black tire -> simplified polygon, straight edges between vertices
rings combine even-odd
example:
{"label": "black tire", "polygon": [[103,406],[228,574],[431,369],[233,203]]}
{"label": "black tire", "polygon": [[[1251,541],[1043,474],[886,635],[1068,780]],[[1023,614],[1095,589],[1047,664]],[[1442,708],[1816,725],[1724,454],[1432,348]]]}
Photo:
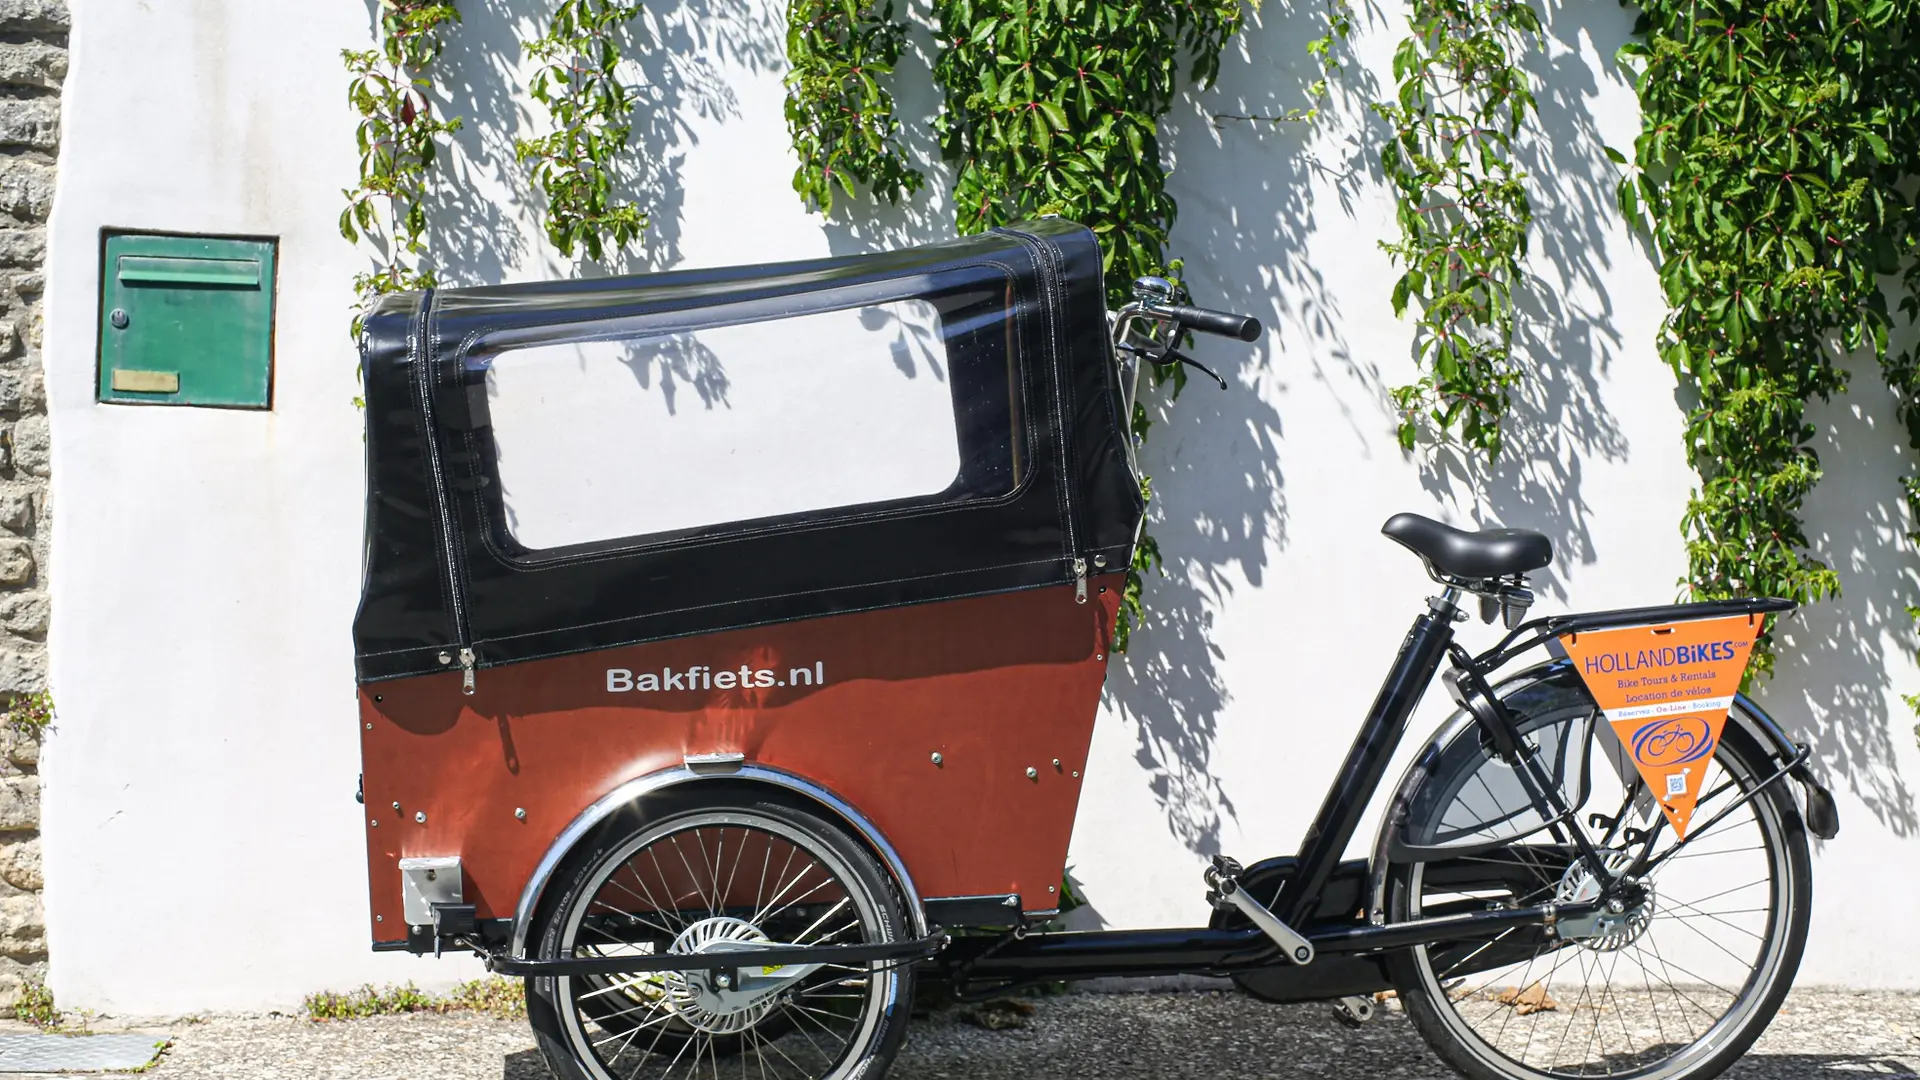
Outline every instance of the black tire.
{"label": "black tire", "polygon": [[[655,799],[584,844],[554,878],[565,887],[543,910],[530,936],[536,957],[607,954],[627,947],[669,952],[718,935],[757,935],[736,940],[840,944],[900,940],[911,936],[903,904],[892,878],[867,848],[799,802],[753,789],[731,788]],[[639,978],[537,977],[526,980],[529,1019],[549,1068],[559,1080],[633,1080],[640,1077],[693,1077],[735,1072],[776,1080],[880,1079],[902,1044],[910,1015],[914,975],[911,966],[859,965],[859,971],[819,967],[751,1004],[731,1010],[706,1007],[718,998],[680,972]],[[648,862],[682,838],[718,849],[711,859],[689,858],[683,878],[677,865]],[[743,874],[760,874],[751,918],[727,900],[747,891]],[[824,907],[820,917],[839,929],[782,939]],[[590,911],[604,928],[624,919],[634,927],[602,944]],[[675,892],[683,880],[695,889],[656,903],[658,893]],[[736,845],[731,868],[723,867],[730,833]],[[783,856],[787,862],[769,888],[767,879]],[[765,852],[767,866],[742,865]],[[712,891],[699,887],[704,866]],[[768,898],[785,881],[788,891]]]}
{"label": "black tire", "polygon": [[[1761,850],[1765,879],[1729,887],[1693,903],[1669,893],[1660,875],[1680,865],[1678,858],[1654,868],[1644,926],[1610,939],[1554,940],[1542,933],[1492,944],[1493,952],[1471,956],[1482,945],[1422,946],[1392,955],[1387,963],[1409,1017],[1438,1056],[1461,1075],[1476,1080],[1551,1080],[1602,1075],[1624,1080],[1702,1080],[1719,1075],[1751,1047],[1775,1014],[1791,985],[1804,948],[1811,905],[1810,861],[1804,824],[1787,779],[1780,777],[1726,819],[1734,824],[1707,827],[1713,810],[1703,801],[1693,842],[1724,844],[1713,835],[1740,828],[1760,842],[1753,848],[1693,848],[1681,856],[1707,859]],[[1777,773],[1778,765],[1731,719],[1712,758],[1731,787],[1721,806]],[[1737,962],[1752,949],[1750,972],[1737,989],[1696,972],[1661,950],[1659,931],[1671,927],[1667,952],[1679,947],[1705,952],[1687,933],[1700,936]],[[1418,918],[1426,863],[1409,863],[1389,869],[1387,907],[1390,922]],[[1731,894],[1754,903],[1763,884],[1767,904],[1749,911],[1708,912],[1704,905]],[[1585,978],[1578,996],[1554,985],[1554,974],[1576,963]],[[1732,878],[1718,877],[1712,864],[1691,863],[1682,874],[1715,882],[1698,888],[1718,889]],[[1551,1051],[1534,1036],[1554,1022],[1564,1026]],[[1595,995],[1591,976],[1605,966],[1604,983]],[[1733,943],[1732,948],[1696,927],[1701,924]],[[1535,964],[1544,958],[1550,967],[1537,979]],[[1552,1012],[1566,1018],[1535,1021]],[[1623,957],[1638,968],[1622,970]],[[1637,974],[1645,989],[1631,988]],[[1734,938],[1715,922],[1744,936]],[[1523,956],[1527,965],[1513,978]]]}

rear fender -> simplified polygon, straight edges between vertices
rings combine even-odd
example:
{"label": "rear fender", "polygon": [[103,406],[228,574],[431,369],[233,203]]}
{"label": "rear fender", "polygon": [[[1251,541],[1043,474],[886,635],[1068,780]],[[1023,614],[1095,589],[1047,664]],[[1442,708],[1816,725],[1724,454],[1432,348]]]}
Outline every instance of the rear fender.
{"label": "rear fender", "polygon": [[[1410,808],[1420,786],[1428,780],[1444,749],[1476,722],[1464,708],[1453,713],[1411,763],[1396,786],[1374,844],[1369,865],[1369,919],[1376,924],[1384,923],[1385,880],[1396,840],[1407,826]],[[1794,742],[1766,712],[1744,694],[1737,694],[1729,720],[1798,782],[1804,795],[1803,817],[1809,831],[1821,839],[1832,839],[1838,832],[1837,808],[1829,791],[1817,780],[1806,761],[1805,748]],[[1537,688],[1591,703],[1591,695],[1569,661],[1559,659],[1542,662],[1504,679],[1491,689],[1503,702],[1524,689]]]}

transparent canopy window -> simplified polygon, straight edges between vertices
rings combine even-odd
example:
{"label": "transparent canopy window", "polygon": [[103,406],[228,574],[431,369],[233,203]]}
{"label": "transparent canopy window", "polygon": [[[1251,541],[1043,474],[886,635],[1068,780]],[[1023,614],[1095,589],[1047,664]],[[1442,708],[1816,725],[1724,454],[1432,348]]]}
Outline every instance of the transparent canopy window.
{"label": "transparent canopy window", "polygon": [[969,318],[968,308],[996,299],[975,289],[932,299],[912,298],[760,319],[750,308],[705,310],[696,327],[658,332],[603,324],[535,344],[468,355],[468,371],[482,370],[504,527],[513,544],[535,551],[718,531],[752,522],[851,513],[855,507],[958,501],[1004,494],[1018,483],[1015,386],[1005,319]]}

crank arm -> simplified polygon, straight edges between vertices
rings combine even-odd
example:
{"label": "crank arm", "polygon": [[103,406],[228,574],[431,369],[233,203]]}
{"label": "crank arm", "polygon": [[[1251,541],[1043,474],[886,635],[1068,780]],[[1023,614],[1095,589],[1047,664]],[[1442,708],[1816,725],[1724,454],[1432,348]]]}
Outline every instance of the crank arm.
{"label": "crank arm", "polygon": [[1287,925],[1238,885],[1237,881],[1230,878],[1221,883],[1217,890],[1225,901],[1240,911],[1264,934],[1277,945],[1288,960],[1299,965],[1311,964],[1315,956],[1315,946],[1311,941]]}

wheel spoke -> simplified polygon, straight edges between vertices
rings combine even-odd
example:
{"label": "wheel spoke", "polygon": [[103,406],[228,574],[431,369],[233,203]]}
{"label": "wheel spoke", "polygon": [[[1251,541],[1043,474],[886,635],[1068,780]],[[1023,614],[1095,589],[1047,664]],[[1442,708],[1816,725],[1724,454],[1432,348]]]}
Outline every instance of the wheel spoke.
{"label": "wheel spoke", "polygon": [[[751,921],[758,923],[769,920],[786,910],[814,895],[823,889],[830,887],[834,883],[830,880],[824,880],[810,888],[807,892],[793,898],[775,909],[759,914]],[[796,883],[804,876],[804,873],[795,879]]]}
{"label": "wheel spoke", "polygon": [[[592,902],[613,912],[627,917],[661,932],[671,937],[677,932],[667,927],[642,918],[636,913],[608,903],[595,897]],[[608,882],[636,899],[641,900],[640,896],[627,889],[616,881]]]}
{"label": "wheel spoke", "polygon": [[[843,897],[836,904],[818,918],[810,925],[793,938],[794,944],[807,944],[807,937],[824,922],[849,904],[851,899]],[[841,930],[858,925],[858,919]],[[842,932],[838,929],[835,934]],[[831,934],[826,937],[835,936]]]}
{"label": "wheel spoke", "polygon": [[[1659,948],[1656,940],[1649,934],[1644,938],[1665,975],[1665,984],[1676,1000],[1691,1005],[1711,1019],[1717,1020],[1717,1016],[1679,989],[1673,978],[1672,969]],[[1687,1020],[1690,1038],[1697,1041],[1698,1033],[1693,1024],[1691,1015],[1683,1009],[1680,1015]],[[1635,943],[1632,948],[1639,949],[1639,944]]]}
{"label": "wheel spoke", "polygon": [[[1636,965],[1640,969],[1643,979],[1647,985],[1650,994],[1652,993],[1653,977],[1642,961],[1640,951],[1636,944],[1623,951],[1630,952]],[[1656,1029],[1663,1044],[1668,1042],[1656,997],[1655,1003],[1649,1009],[1653,1016]]]}
{"label": "wheel spoke", "polygon": [[1729,849],[1709,850],[1690,850],[1683,854],[1670,856],[1667,861],[1679,861],[1711,855],[1718,855],[1733,854],[1751,851],[1765,851],[1764,845],[1753,845]]}
{"label": "wheel spoke", "polygon": [[1713,913],[1703,911],[1691,904],[1668,897],[1662,897],[1662,903],[1676,905],[1694,913],[1690,915],[1677,915],[1668,910],[1661,913],[1665,917],[1680,920],[1699,918],[1711,919],[1739,932],[1764,942],[1764,936],[1722,918],[1720,914],[1764,913],[1771,914],[1771,907],[1739,910],[1735,912]]}
{"label": "wheel spoke", "polygon": [[[819,1045],[804,1028],[796,1024],[794,1030],[803,1037],[819,1057],[830,1067],[834,1059],[819,1047]],[[804,1011],[796,1010],[791,1004],[783,1003],[780,1007],[783,1011],[795,1017],[808,1019],[819,1026],[826,1027],[816,1019],[806,1016]],[[835,1034],[828,1029],[830,1035]]]}
{"label": "wheel spoke", "polygon": [[[1676,923],[1714,946],[1738,963],[1745,964],[1751,969],[1752,965],[1750,961],[1729,949],[1717,940],[1709,936],[1689,922],[1682,921]],[[1764,942],[1764,938],[1754,935],[1759,940]]]}
{"label": "wheel spoke", "polygon": [[[621,1049],[624,1050],[639,1032],[658,1025],[664,1025],[673,1019],[672,1014],[664,1016],[635,1025],[629,1032],[618,1033],[593,1043],[596,1048],[617,1040],[623,1040]],[[620,1052],[616,1051],[613,1057],[618,1057]]]}
{"label": "wheel spoke", "polygon": [[[679,897],[673,894],[669,879],[660,864],[657,851],[654,845],[649,845],[646,849],[659,877],[660,882],[669,895],[669,900],[675,904],[672,909],[660,908],[684,930],[688,924],[680,915],[678,908]],[[643,888],[647,888],[645,881],[636,874],[636,880],[640,880]],[[651,892],[648,888],[648,895],[651,896]]]}
{"label": "wheel spoke", "polygon": [[613,983],[600,989],[579,996],[576,1000],[590,1000],[609,993],[630,991],[639,986],[652,986],[658,989],[658,984],[651,979],[639,977],[624,977],[626,981]]}
{"label": "wheel spoke", "polygon": [[1698,904],[1704,904],[1712,900],[1758,885],[1769,884],[1771,877],[1764,877],[1759,879],[1715,893],[1696,902]]}
{"label": "wheel spoke", "polygon": [[[815,865],[810,863],[774,896],[767,904],[777,903],[793,887],[806,878],[813,869]],[[757,925],[763,922],[770,914],[766,906],[761,906],[748,921]]]}
{"label": "wheel spoke", "polygon": [[704,890],[700,888],[698,876],[695,872],[679,840],[678,833],[667,837],[686,869],[691,883],[700,901],[705,904],[710,916],[717,916],[718,912],[714,901],[708,898]]}

